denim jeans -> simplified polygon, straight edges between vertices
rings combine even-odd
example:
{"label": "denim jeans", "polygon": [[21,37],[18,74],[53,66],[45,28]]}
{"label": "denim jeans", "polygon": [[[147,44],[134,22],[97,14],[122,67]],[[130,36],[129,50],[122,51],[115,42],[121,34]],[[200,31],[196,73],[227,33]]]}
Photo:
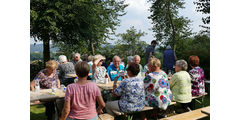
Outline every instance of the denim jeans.
{"label": "denim jeans", "polygon": [[76,119],[68,118],[65,120],[98,120],[98,115],[94,117],[89,119]]}

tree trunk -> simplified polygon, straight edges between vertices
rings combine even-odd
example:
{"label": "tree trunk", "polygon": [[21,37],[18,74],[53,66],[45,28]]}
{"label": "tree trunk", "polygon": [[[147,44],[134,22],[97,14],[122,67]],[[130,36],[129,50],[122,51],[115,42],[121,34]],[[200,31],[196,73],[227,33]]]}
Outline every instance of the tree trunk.
{"label": "tree trunk", "polygon": [[43,40],[43,52],[44,66],[45,64],[49,59],[50,61],[50,42],[49,44],[50,40],[47,38]]}
{"label": "tree trunk", "polygon": [[168,10],[169,14],[168,15],[172,29],[173,30],[172,33],[173,37],[172,35],[173,40],[172,43],[173,41],[173,45],[174,47],[176,43],[175,36],[175,27],[173,22],[171,13],[170,8],[170,1],[168,5]]}
{"label": "tree trunk", "polygon": [[90,41],[91,47],[92,55],[96,55],[95,54],[94,46],[92,41]]}

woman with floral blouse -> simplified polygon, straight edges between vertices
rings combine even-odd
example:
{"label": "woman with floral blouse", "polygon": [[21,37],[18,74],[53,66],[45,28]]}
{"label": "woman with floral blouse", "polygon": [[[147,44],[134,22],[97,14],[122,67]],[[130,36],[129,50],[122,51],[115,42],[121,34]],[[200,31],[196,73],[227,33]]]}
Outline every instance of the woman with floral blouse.
{"label": "woman with floral blouse", "polygon": [[160,60],[156,58],[151,58],[149,59],[148,68],[150,72],[144,79],[144,83],[145,95],[145,104],[148,106],[154,107],[154,115],[156,118],[158,108],[165,110],[166,110],[169,105],[170,105],[172,98],[172,94],[170,89],[170,85],[168,81],[167,74],[163,71],[160,69],[161,65]]}
{"label": "woman with floral blouse", "polygon": [[144,87],[142,79],[138,77],[137,76],[140,70],[139,67],[139,65],[134,63],[129,64],[129,65],[127,69],[127,73],[129,77],[130,78],[123,79],[119,85],[118,87],[116,84],[119,76],[117,77],[115,77],[113,88],[113,95],[117,97],[118,96],[120,96],[120,100],[116,101],[107,102],[106,107],[106,112],[113,116],[117,115],[121,115],[123,113],[131,113],[139,111],[141,111],[144,107],[145,106],[144,101],[145,96],[144,93]]}
{"label": "woman with floral blouse", "polygon": [[[31,83],[30,90],[33,91],[34,91],[35,88],[34,87],[36,83],[37,78],[39,80],[39,84],[41,89],[48,89],[52,88],[52,83],[55,82],[57,88],[60,88],[60,79],[59,81],[58,76],[56,70],[58,66],[58,63],[54,60],[48,60],[50,61],[46,62],[46,69],[41,70],[36,76],[34,80]],[[52,120],[52,118],[55,112],[55,109],[54,102],[52,101],[48,102],[45,102],[44,106],[46,107],[46,111],[45,113],[47,117],[47,120]]]}
{"label": "woman with floral blouse", "polygon": [[92,80],[97,83],[103,83],[106,81],[104,80],[110,81],[110,79],[107,73],[107,71],[105,67],[103,66],[101,66],[103,61],[103,60],[106,58],[101,55],[95,55],[93,58],[93,62],[92,71],[93,73]]}
{"label": "woman with floral blouse", "polygon": [[189,59],[189,63],[192,69],[189,71],[190,77],[191,75],[192,89],[192,95],[195,96],[201,95],[205,93],[205,86],[204,79],[205,81],[204,73],[203,69],[199,67],[199,63],[200,61],[198,57],[199,56],[190,56]]}

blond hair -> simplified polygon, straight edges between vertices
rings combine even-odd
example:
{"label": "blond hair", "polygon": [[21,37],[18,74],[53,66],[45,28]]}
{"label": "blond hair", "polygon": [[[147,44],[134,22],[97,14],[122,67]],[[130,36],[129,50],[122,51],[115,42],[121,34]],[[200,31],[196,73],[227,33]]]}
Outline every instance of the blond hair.
{"label": "blond hair", "polygon": [[58,63],[54,60],[50,60],[46,62],[46,68],[57,69],[58,65]]}
{"label": "blond hair", "polygon": [[150,58],[149,59],[149,64],[155,67],[161,67],[161,63],[160,60],[154,57]]}

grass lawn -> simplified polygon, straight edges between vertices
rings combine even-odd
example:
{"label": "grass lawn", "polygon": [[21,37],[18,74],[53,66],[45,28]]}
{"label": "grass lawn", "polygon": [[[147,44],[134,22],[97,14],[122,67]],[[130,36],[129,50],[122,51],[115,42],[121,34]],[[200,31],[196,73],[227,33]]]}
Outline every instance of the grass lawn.
{"label": "grass lawn", "polygon": [[[45,107],[42,105],[34,105],[36,106],[31,106],[30,109],[30,119],[33,120],[46,120],[45,111]],[[209,106],[210,104],[210,97],[209,93],[206,97],[205,95],[205,99],[204,106]],[[197,109],[202,107],[201,106],[200,104],[196,102],[195,104],[195,108]],[[134,118],[140,118],[140,114],[134,114]],[[207,118],[201,119],[204,120],[208,120],[210,119],[209,117]],[[118,117],[118,119],[122,119],[122,117]],[[149,118],[148,116],[147,114],[147,118]],[[147,111],[150,112],[151,114],[151,111]],[[150,118],[149,120],[151,120]]]}

